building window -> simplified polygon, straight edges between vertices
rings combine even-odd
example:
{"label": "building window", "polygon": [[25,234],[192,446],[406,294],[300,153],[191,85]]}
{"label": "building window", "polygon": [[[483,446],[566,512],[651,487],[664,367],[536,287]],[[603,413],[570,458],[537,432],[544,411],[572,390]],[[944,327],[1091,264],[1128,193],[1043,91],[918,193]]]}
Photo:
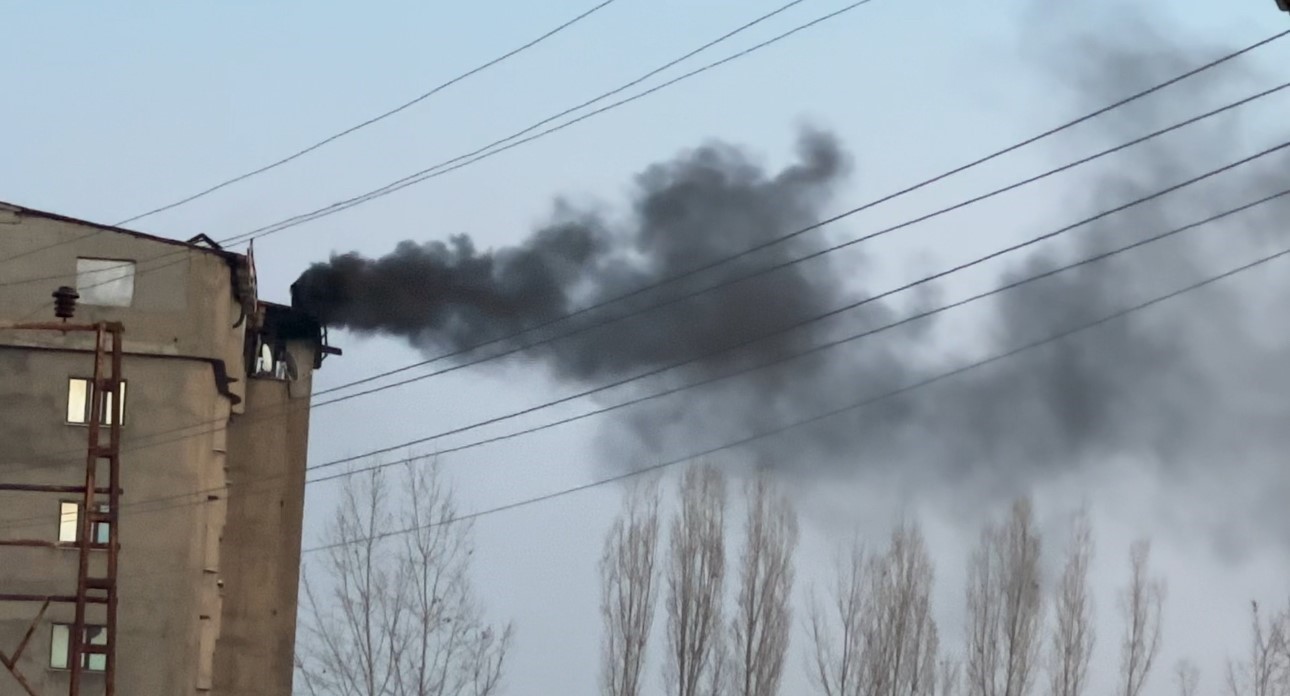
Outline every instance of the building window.
{"label": "building window", "polygon": [[[72,626],[65,624],[53,624],[50,657],[50,667],[54,669],[70,669],[71,638]],[[101,626],[86,626],[83,640],[86,644],[93,645],[106,646],[108,638],[106,629]],[[82,667],[88,671],[101,672],[106,670],[106,655],[98,654],[82,654]]]}
{"label": "building window", "polygon": [[133,297],[135,276],[135,265],[134,261],[105,259],[77,258],[77,288],[80,303],[88,305],[127,307],[131,305]]}
{"label": "building window", "polygon": [[[80,521],[79,517],[82,504],[77,502],[63,501],[60,505],[58,540],[61,543],[74,544],[79,542]],[[110,522],[95,522],[91,543],[103,545],[109,542]],[[100,512],[106,512],[110,509],[105,503],[99,506]]]}
{"label": "building window", "polygon": [[[68,387],[67,422],[71,424],[88,424],[90,417],[90,401],[88,396],[92,390],[92,380],[80,378],[70,378]],[[113,412],[112,406],[113,394],[105,391],[101,411],[100,425],[111,425]],[[124,415],[126,404],[126,384],[123,380],[119,385],[119,391],[121,398],[122,422],[124,422]]]}

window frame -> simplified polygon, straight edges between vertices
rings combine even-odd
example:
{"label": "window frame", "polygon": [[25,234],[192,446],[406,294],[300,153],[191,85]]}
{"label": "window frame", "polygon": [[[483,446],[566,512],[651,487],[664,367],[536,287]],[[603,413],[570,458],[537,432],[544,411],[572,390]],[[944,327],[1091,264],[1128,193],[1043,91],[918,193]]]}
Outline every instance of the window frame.
{"label": "window frame", "polygon": [[[51,622],[49,661],[49,669],[55,671],[71,671],[71,637],[73,625],[67,623]],[[106,671],[107,656],[102,654],[82,654],[82,669],[88,672],[101,673]],[[84,628],[90,645],[108,645],[108,638],[106,626],[87,624]],[[60,629],[64,636],[61,657],[61,665],[56,663],[60,655],[55,649],[58,644]],[[91,630],[99,631],[93,638],[89,638]],[[101,642],[95,642],[100,635],[102,638]]]}
{"label": "window frame", "polygon": [[[91,406],[90,394],[96,391],[92,378],[68,376],[66,411],[64,415],[66,424],[76,426],[88,426]],[[82,382],[85,386],[81,397],[81,413],[80,420],[72,420],[72,405],[73,383]],[[109,392],[104,392],[99,425],[103,427],[110,427],[112,413],[110,408],[113,394]],[[120,380],[118,392],[121,396],[121,424],[123,428],[126,423],[126,411],[128,400],[127,380]]]}
{"label": "window frame", "polygon": [[[80,542],[81,524],[80,518],[83,508],[83,501],[69,500],[60,500],[59,505],[57,541],[61,546],[72,547],[78,546]],[[91,547],[105,547],[110,543],[111,535],[111,522],[94,522],[92,532]],[[74,509],[74,516],[71,521],[73,533],[73,538],[65,539],[63,534],[68,514],[65,509],[71,505]],[[100,512],[107,512],[111,509],[107,503],[100,503],[99,508]]]}
{"label": "window frame", "polygon": [[[75,273],[76,289],[80,296],[78,303],[88,306],[101,307],[126,308],[133,306],[135,295],[138,264],[137,260],[133,259],[94,257],[77,257]],[[87,287],[81,289],[82,275],[104,274],[112,270],[111,266],[102,269],[81,271],[81,261],[92,262],[103,262],[119,265],[129,265],[129,274],[109,280],[105,278],[99,278],[100,283],[90,283]],[[103,297],[93,297],[101,282],[105,286],[127,278],[129,282],[129,288],[128,297],[124,303],[118,302],[102,302]]]}

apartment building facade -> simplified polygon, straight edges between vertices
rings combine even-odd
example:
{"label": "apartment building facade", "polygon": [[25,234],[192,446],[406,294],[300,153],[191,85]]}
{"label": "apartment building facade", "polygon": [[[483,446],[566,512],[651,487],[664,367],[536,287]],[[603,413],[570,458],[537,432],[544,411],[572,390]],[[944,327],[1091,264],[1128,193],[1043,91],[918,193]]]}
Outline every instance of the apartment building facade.
{"label": "apartment building facade", "polygon": [[[52,291],[68,285],[78,293],[74,322],[118,322],[123,327],[120,384],[120,509],[90,516],[91,543],[119,542],[116,588],[118,606],[115,636],[102,629],[102,606],[87,607],[85,644],[113,643],[116,694],[147,696],[214,694],[222,696],[290,696],[312,373],[329,352],[322,326],[299,310],[258,300],[253,257],[223,249],[205,237],[181,242],[0,203],[0,658],[0,696],[68,694],[74,607],[53,600],[33,624],[45,603],[5,598],[65,597],[75,592],[84,506],[77,496],[48,493],[49,488],[83,483],[93,393],[94,341],[91,333],[16,330],[14,323],[54,320]],[[82,656],[81,695],[104,694],[104,656]],[[98,415],[105,429],[116,409]]]}

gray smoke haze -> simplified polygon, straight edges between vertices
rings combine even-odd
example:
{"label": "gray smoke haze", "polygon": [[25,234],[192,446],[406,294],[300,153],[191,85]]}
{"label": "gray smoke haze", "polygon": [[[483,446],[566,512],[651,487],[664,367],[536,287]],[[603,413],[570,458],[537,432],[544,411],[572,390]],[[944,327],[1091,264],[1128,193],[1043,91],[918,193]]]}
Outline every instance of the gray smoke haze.
{"label": "gray smoke haze", "polygon": [[[1213,492],[1215,517],[1240,509],[1243,520],[1227,523],[1228,540],[1248,539],[1253,530],[1290,542],[1285,506],[1290,483],[1285,454],[1290,448],[1290,329],[1282,317],[1290,294],[1284,267],[1274,266],[949,381],[768,441],[751,454],[756,463],[806,477],[862,469],[888,470],[985,495],[1006,495],[1034,480],[1108,460],[1152,467],[1168,477],[1247,484]],[[713,143],[649,168],[636,179],[636,198],[626,223],[612,224],[599,214],[561,208],[554,222],[515,247],[481,253],[462,235],[445,244],[404,242],[389,256],[371,260],[349,253],[312,266],[295,285],[297,301],[336,327],[401,336],[430,353],[456,349],[523,329],[808,225],[834,211],[831,196],[847,175],[850,158],[832,136],[808,130],[800,137],[797,164],[769,174],[745,150]],[[1290,207],[1283,202],[1010,292],[978,311],[973,335],[946,337],[936,319],[618,413],[605,433],[619,450],[624,437],[659,459],[742,437],[929,377],[959,362],[927,358],[927,347],[950,339],[963,360],[998,352],[1056,333],[1240,264],[1290,242]],[[866,284],[863,269],[879,262],[850,252],[844,264],[826,256],[523,353],[581,388],[725,348],[855,300]],[[1267,133],[1238,113],[1135,148],[1090,174],[1063,180],[1070,190],[1048,226],[1025,233],[1029,237],[1177,183],[1272,144],[1251,134]],[[1012,261],[999,282],[1020,278],[1212,215],[1286,186],[1287,157],[1272,158],[1100,222]],[[1216,47],[1176,46],[1136,23],[1069,46],[1069,60],[1044,68],[1075,91],[1079,110],[1092,110],[1227,51]],[[1240,97],[1259,81],[1254,71],[1236,65],[1188,82],[1099,121],[1063,143],[1057,154],[1063,160],[1120,142]],[[877,302],[844,317],[700,362],[607,397],[606,403],[760,364],[833,337],[890,322],[933,301],[927,293],[895,304]],[[811,234],[579,319],[582,326],[823,247],[819,235]],[[979,254],[1001,246],[984,235]]]}

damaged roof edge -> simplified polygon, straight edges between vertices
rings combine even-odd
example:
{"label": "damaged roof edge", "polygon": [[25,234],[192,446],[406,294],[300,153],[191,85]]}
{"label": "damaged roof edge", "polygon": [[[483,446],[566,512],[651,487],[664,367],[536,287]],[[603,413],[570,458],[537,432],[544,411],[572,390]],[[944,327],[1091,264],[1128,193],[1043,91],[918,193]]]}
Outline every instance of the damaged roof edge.
{"label": "damaged roof edge", "polygon": [[[214,254],[228,259],[239,258],[245,255],[234,252],[190,241],[179,240],[145,233],[41,210],[29,208],[0,200],[0,209],[12,212],[20,217],[35,217],[81,225],[104,231],[127,235],[137,238]],[[205,236],[198,235],[192,239],[197,240]]]}

